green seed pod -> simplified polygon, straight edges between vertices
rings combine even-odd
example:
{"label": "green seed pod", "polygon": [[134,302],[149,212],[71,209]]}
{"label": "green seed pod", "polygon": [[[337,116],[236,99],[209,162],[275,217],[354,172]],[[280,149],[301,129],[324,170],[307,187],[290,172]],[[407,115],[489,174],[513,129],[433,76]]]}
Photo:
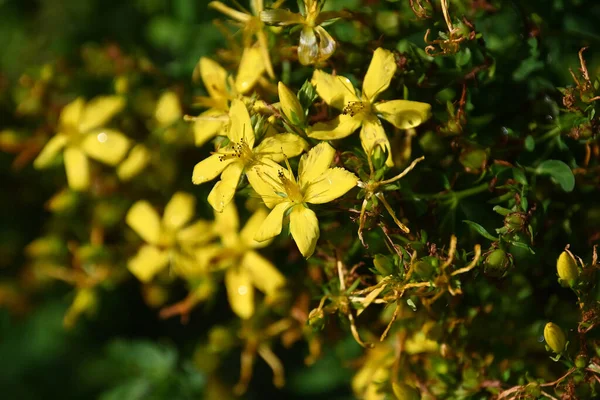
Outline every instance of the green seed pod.
{"label": "green seed pod", "polygon": [[575,360],[575,366],[580,369],[581,369],[585,368],[588,364],[588,357],[584,354],[578,354]]}
{"label": "green seed pod", "polygon": [[546,342],[550,349],[556,353],[560,353],[564,351],[566,343],[566,337],[564,333],[560,327],[552,322],[548,322],[544,329],[544,338]]}
{"label": "green seed pod", "polygon": [[506,275],[511,263],[511,261],[508,255],[503,249],[497,249],[489,253],[484,262],[484,273],[488,276],[496,278],[500,278]]}
{"label": "green seed pod", "polygon": [[511,213],[506,216],[504,220],[505,227],[512,231],[519,230],[521,230],[525,225],[527,221],[527,219],[525,215],[521,213]]}
{"label": "green seed pod", "polygon": [[433,273],[434,272],[434,268],[433,267],[429,262],[421,260],[416,262],[413,268],[414,268],[414,272],[415,274],[423,279],[429,279]]}
{"label": "green seed pod", "polygon": [[469,149],[462,152],[459,158],[460,162],[464,167],[467,172],[472,173],[478,173],[487,166],[488,158],[488,152],[483,149]]}
{"label": "green seed pod", "polygon": [[571,253],[567,251],[563,251],[560,255],[557,261],[557,273],[560,281],[569,285],[572,286],[577,279],[579,275],[579,270],[575,260]]}

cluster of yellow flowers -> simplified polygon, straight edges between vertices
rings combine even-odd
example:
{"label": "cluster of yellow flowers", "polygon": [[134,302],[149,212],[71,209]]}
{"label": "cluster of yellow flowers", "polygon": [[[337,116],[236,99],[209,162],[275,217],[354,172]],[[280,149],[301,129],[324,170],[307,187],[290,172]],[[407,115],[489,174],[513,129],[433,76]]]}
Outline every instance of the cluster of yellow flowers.
{"label": "cluster of yellow flowers", "polygon": [[[267,25],[302,25],[298,58],[302,65],[321,64],[336,50],[335,40],[319,25],[341,15],[335,12],[321,12],[323,1],[305,0],[301,15],[280,9],[264,10],[263,1],[254,0],[251,14],[233,10],[219,1],[208,4],[244,25],[244,49],[236,75],[232,76],[213,59],[202,57],[197,68],[208,95],[197,99],[197,104],[207,109],[194,119],[195,144],[200,147],[219,135],[214,152],[195,166],[192,176],[193,184],[202,184],[220,177],[208,196],[208,201],[214,210],[216,220],[189,222],[194,218],[195,198],[189,193],[177,192],[165,207],[162,220],[150,203],[141,199],[130,208],[125,221],[145,242],[128,262],[128,268],[140,281],[149,282],[169,265],[172,273],[189,279],[225,269],[225,283],[232,309],[242,318],[251,318],[254,308],[253,289],[258,288],[268,296],[275,296],[285,282],[282,274],[256,251],[282,232],[284,224],[289,223],[289,231],[301,254],[308,259],[314,252],[320,235],[318,216],[309,205],[329,203],[339,198],[357,186],[366,187],[355,174],[343,168],[334,148],[337,140],[345,138],[359,129],[362,147],[369,160],[377,149],[386,156],[385,165],[393,167],[392,150],[381,119],[400,129],[414,128],[429,118],[431,105],[407,100],[378,101],[378,96],[389,87],[397,68],[394,53],[380,47],[374,51],[359,94],[348,78],[315,68],[310,81],[318,95],[337,115],[329,120],[310,124],[309,109],[303,108],[298,95],[282,82],[278,82],[279,103],[271,103],[258,98],[256,86],[272,84],[262,76],[276,78],[265,34],[274,34]],[[33,164],[39,168],[46,167],[63,148],[69,186],[75,190],[86,190],[90,185],[89,157],[112,166],[119,165],[117,173],[124,181],[137,174],[148,161],[148,152],[139,144],[126,156],[133,143],[122,133],[103,126],[125,106],[125,98],[118,96],[98,97],[86,104],[81,98],[65,107],[61,115],[58,132],[48,143]],[[241,232],[233,199],[244,178],[264,205],[254,209],[254,213]],[[158,101],[156,119],[168,124],[174,111],[180,117],[177,99],[173,93],[167,93]],[[301,155],[297,171],[293,171],[288,160]]]}

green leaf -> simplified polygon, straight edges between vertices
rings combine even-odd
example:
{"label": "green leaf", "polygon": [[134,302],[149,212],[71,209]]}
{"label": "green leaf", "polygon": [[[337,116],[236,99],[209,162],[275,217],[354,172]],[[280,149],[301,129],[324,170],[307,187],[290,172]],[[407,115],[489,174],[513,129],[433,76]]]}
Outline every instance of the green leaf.
{"label": "green leaf", "polygon": [[484,227],[472,221],[464,220],[462,221],[466,223],[469,225],[474,229],[481,235],[486,238],[492,241],[496,241],[499,239],[498,238],[489,233]]}
{"label": "green leaf", "polygon": [[541,163],[535,170],[536,174],[541,175],[549,175],[552,179],[558,183],[565,192],[570,192],[574,189],[575,183],[575,179],[571,169],[568,165],[561,161],[557,160],[548,160]]}

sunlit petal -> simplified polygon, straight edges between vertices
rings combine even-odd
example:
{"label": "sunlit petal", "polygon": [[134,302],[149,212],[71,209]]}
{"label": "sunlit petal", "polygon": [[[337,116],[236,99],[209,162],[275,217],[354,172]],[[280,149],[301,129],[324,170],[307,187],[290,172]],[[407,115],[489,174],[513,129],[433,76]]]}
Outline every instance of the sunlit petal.
{"label": "sunlit petal", "polygon": [[63,108],[59,119],[59,123],[60,129],[67,131],[79,131],[79,124],[82,117],[85,106],[85,101],[81,97],[68,104]]}
{"label": "sunlit petal", "polygon": [[228,165],[237,160],[238,159],[231,158],[223,159],[221,154],[215,153],[195,165],[192,176],[192,182],[195,184],[201,184],[212,180],[219,176]]}
{"label": "sunlit petal", "polygon": [[359,115],[352,116],[349,114],[342,114],[329,121],[317,123],[311,126],[307,132],[309,137],[321,140],[333,140],[345,138],[357,130],[360,126],[362,122],[362,117]]}
{"label": "sunlit petal", "polygon": [[37,169],[41,169],[47,167],[57,156],[65,146],[68,141],[67,135],[61,134],[57,134],[50,139],[36,158],[33,163],[34,167]]}
{"label": "sunlit petal", "polygon": [[92,129],[100,127],[111,119],[112,117],[123,109],[125,105],[125,99],[120,96],[100,96],[89,101],[84,108],[82,116],[79,122],[79,131],[85,133]]}
{"label": "sunlit petal", "polygon": [[120,132],[109,129],[102,129],[87,133],[81,145],[86,154],[92,158],[103,163],[114,166],[120,162],[126,154],[130,146],[130,140]]}
{"label": "sunlit petal", "polygon": [[239,143],[243,141],[251,148],[253,148],[255,140],[255,136],[248,111],[245,105],[241,100],[236,99],[232,101],[229,114],[230,118],[230,126],[227,135],[232,142]]}
{"label": "sunlit petal", "polygon": [[296,156],[308,149],[309,145],[305,140],[296,134],[288,133],[283,133],[268,137],[262,140],[260,144],[255,149],[255,154],[260,154],[261,156],[265,156],[277,162],[283,161],[286,157],[291,158]]}
{"label": "sunlit petal", "polygon": [[285,278],[277,268],[268,260],[263,257],[255,251],[248,251],[245,254],[241,262],[242,268],[246,269],[251,275],[254,286],[267,295],[275,295],[278,289],[285,285]]}
{"label": "sunlit petal", "polygon": [[229,302],[232,309],[240,318],[245,319],[252,317],[254,310],[254,290],[251,273],[244,268],[238,268],[234,267],[227,270],[225,274],[225,284],[227,291]]}
{"label": "sunlit petal", "polygon": [[370,101],[373,102],[379,94],[388,88],[395,73],[397,68],[396,62],[393,53],[387,50],[380,48],[375,50],[369,67],[365,76],[363,83],[363,96]]}
{"label": "sunlit petal", "polygon": [[146,200],[142,200],[135,203],[129,210],[126,216],[126,224],[130,227],[146,242],[152,244],[158,243],[161,235],[161,222],[160,217],[154,208]]}
{"label": "sunlit petal", "polygon": [[90,174],[89,161],[86,155],[79,148],[72,146],[66,148],[64,155],[64,161],[68,183],[70,188],[74,190],[86,190],[90,184]]}
{"label": "sunlit petal", "polygon": [[310,183],[316,180],[329,169],[335,155],[335,149],[325,142],[321,142],[310,150],[308,153],[302,156],[298,167],[299,183],[302,188],[305,188]]}
{"label": "sunlit petal", "polygon": [[136,255],[128,261],[128,268],[132,274],[142,282],[150,282],[154,276],[168,265],[169,261],[169,255],[167,251],[163,251],[152,245],[145,245],[141,247]]}
{"label": "sunlit petal", "polygon": [[389,101],[380,102],[374,105],[375,112],[399,129],[410,129],[418,126],[431,117],[431,105],[426,103],[404,100],[393,100]]}
{"label": "sunlit petal", "polygon": [[218,110],[214,109],[209,109],[195,118],[193,130],[194,129],[195,146],[201,146],[213,138],[218,135],[226,135],[226,128],[229,122],[229,115]]}
{"label": "sunlit petal", "polygon": [[222,66],[210,58],[202,57],[198,64],[201,78],[210,97],[215,99],[227,96],[227,72]]}
{"label": "sunlit petal", "polygon": [[167,228],[174,231],[178,230],[191,220],[195,213],[196,200],[194,196],[188,193],[182,192],[176,192],[167,204],[164,211],[163,218],[163,225]]}
{"label": "sunlit petal", "polygon": [[225,206],[232,200],[239,182],[242,173],[244,168],[243,164],[239,162],[233,162],[226,168],[221,175],[221,180],[215,184],[208,197],[208,201],[215,211],[222,212]]}
{"label": "sunlit petal", "polygon": [[269,241],[258,242],[254,240],[256,234],[269,214],[269,210],[262,207],[253,213],[244,226],[240,233],[240,238],[243,244],[248,247],[257,248],[263,247],[269,244]]}
{"label": "sunlit petal", "polygon": [[320,204],[329,202],[340,197],[356,186],[358,179],[354,174],[342,168],[330,168],[322,175],[308,185],[305,191],[305,201],[309,203]]}
{"label": "sunlit petal", "polygon": [[329,105],[340,110],[344,108],[349,101],[359,101],[356,95],[354,87],[348,78],[341,76],[334,76],[323,71],[319,70],[315,70],[312,77],[311,82],[316,88],[318,95]]}
{"label": "sunlit petal", "polygon": [[386,165],[393,166],[392,152],[388,138],[380,121],[376,118],[372,118],[364,121],[360,134],[361,143],[364,151],[369,157],[376,146],[380,146],[388,152],[388,157],[386,161]]}
{"label": "sunlit petal", "polygon": [[250,91],[255,85],[258,80],[265,70],[265,65],[261,49],[257,47],[250,48],[245,48],[243,53],[235,80],[235,88],[240,94],[244,94]]}
{"label": "sunlit petal", "polygon": [[315,213],[311,210],[303,206],[298,206],[294,208],[290,214],[290,231],[294,240],[303,256],[306,258],[310,257],[314,252],[320,233],[318,224],[318,220]]}
{"label": "sunlit petal", "polygon": [[254,236],[254,239],[259,242],[262,242],[270,239],[280,234],[282,230],[283,218],[286,211],[293,205],[291,202],[286,201],[276,205],[271,211],[267,217],[261,225],[259,229]]}

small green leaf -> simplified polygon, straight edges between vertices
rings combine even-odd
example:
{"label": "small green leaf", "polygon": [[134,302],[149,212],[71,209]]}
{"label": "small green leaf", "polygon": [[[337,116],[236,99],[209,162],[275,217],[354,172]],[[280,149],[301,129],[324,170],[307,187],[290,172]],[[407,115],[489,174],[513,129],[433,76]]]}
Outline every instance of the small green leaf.
{"label": "small green leaf", "polygon": [[481,235],[486,238],[492,241],[497,241],[498,239],[499,238],[495,237],[488,232],[484,227],[472,221],[464,220],[462,221],[466,223],[469,225],[474,229]]}
{"label": "small green leaf", "polygon": [[570,192],[574,189],[575,183],[575,179],[571,169],[568,165],[561,161],[557,160],[546,160],[539,165],[535,170],[536,174],[541,175],[549,175],[552,179],[558,183],[565,192]]}

